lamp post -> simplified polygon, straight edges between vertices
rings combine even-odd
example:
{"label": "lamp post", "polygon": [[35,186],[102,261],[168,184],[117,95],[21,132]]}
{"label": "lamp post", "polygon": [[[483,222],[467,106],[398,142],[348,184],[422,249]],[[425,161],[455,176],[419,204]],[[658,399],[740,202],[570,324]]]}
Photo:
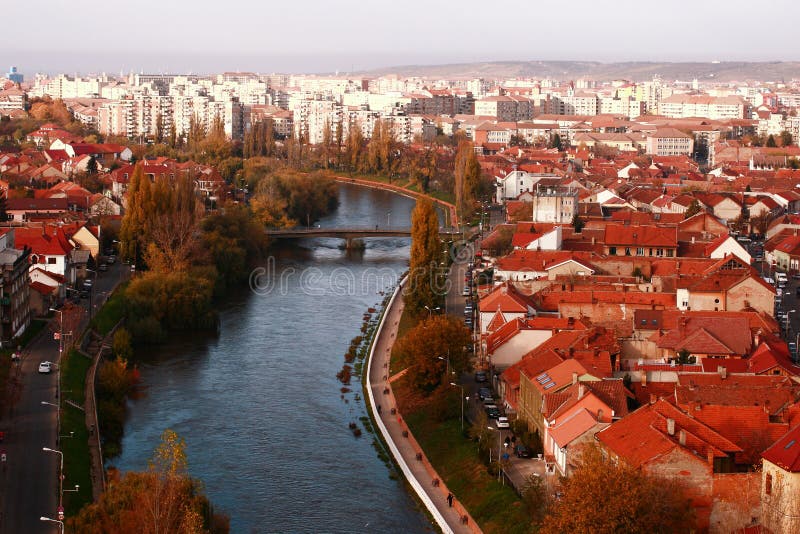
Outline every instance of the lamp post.
{"label": "lamp post", "polygon": [[437,356],[437,359],[439,359],[446,362],[446,374],[449,378],[451,371],[450,372],[451,365],[450,367],[449,353],[449,349],[448,351],[448,355],[445,357],[441,356]]}
{"label": "lamp post", "polygon": [[501,465],[502,451],[502,432],[499,428],[495,428],[490,426],[486,426],[489,430],[498,432],[498,454],[497,458],[498,464],[498,481],[500,481],[501,477],[502,463]]}
{"label": "lamp post", "polygon": [[461,428],[463,434],[464,426],[464,404],[465,394],[463,386],[459,384],[453,382],[449,382],[451,386],[459,387],[461,391]]}
{"label": "lamp post", "polygon": [[429,318],[431,318],[433,312],[436,311],[440,311],[442,307],[438,307],[432,308],[426,305],[424,305],[424,307],[429,313]]}
{"label": "lamp post", "polygon": [[796,313],[797,309],[792,309],[787,312],[785,318],[785,327],[787,335],[787,337],[789,332],[790,326],[790,321],[789,323],[790,318],[790,314],[795,313]]}
{"label": "lamp post", "polygon": [[[60,404],[61,382],[61,369],[64,345],[63,344],[63,338],[64,334],[63,329],[63,311],[50,308],[50,311],[59,312],[59,355],[56,372],[57,374],[57,383],[56,398],[59,399],[59,403]],[[59,444],[58,432],[60,432],[60,405],[59,404],[57,413],[57,437],[56,444]]]}
{"label": "lamp post", "polygon": [[61,534],[65,533],[64,532],[64,524],[62,521],[50,518],[44,516],[40,516],[40,521],[44,521],[58,523],[60,527],[60,530]]}
{"label": "lamp post", "polygon": [[89,292],[89,321],[91,321],[93,313],[93,299],[94,287],[96,283],[97,279],[97,271],[86,268],[86,272],[91,272],[93,275],[93,281],[90,287]]}
{"label": "lamp post", "polygon": [[390,222],[391,210],[388,210],[387,213],[387,229],[390,228]]}
{"label": "lamp post", "polygon": [[43,447],[42,451],[55,453],[59,454],[60,458],[59,486],[59,510],[63,510],[63,477],[64,479],[63,470],[63,452],[61,451],[45,447]]}

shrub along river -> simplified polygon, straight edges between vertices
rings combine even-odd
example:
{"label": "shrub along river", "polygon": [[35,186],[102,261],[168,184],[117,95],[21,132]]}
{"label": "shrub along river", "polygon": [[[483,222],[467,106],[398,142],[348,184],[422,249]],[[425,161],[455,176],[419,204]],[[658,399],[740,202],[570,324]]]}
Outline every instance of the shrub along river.
{"label": "shrub along river", "polygon": [[[352,392],[342,395],[337,378],[351,339],[360,333],[365,310],[379,306],[408,264],[410,239],[366,239],[365,250],[345,253],[338,239],[303,240],[277,245],[258,279],[260,291],[243,290],[226,298],[220,309],[220,334],[213,337],[194,335],[178,336],[149,354],[140,366],[143,388],[141,397],[131,402],[121,456],[109,463],[123,470],[144,470],[163,429],[172,428],[186,440],[190,473],[202,480],[215,507],[231,516],[231,532],[432,532],[431,525],[399,480],[393,480],[386,465],[377,457],[369,432],[356,438],[348,425],[366,414],[358,378],[353,377]],[[339,209],[318,223],[323,227],[409,227],[413,200],[392,193],[341,184]]]}

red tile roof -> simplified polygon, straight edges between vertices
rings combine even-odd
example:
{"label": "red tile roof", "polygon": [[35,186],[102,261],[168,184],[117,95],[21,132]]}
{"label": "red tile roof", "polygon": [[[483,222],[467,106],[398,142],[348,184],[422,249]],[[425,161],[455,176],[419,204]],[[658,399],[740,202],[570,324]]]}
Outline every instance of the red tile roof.
{"label": "red tile roof", "polygon": [[496,287],[487,295],[480,300],[479,307],[480,312],[495,312],[499,309],[505,313],[527,313],[528,307],[532,305],[527,297],[521,294],[515,289],[513,285],[507,283]]}
{"label": "red tile roof", "polygon": [[800,425],[789,431],[762,454],[762,457],[785,470],[794,473],[800,472]]}
{"label": "red tile roof", "polygon": [[559,447],[565,447],[574,440],[593,428],[598,424],[597,420],[589,411],[584,408],[577,411],[555,426],[547,431]]}
{"label": "red tile roof", "polygon": [[631,246],[664,247],[673,248],[677,247],[677,229],[673,227],[643,226],[629,226],[610,224],[606,225],[604,241],[607,246]]}

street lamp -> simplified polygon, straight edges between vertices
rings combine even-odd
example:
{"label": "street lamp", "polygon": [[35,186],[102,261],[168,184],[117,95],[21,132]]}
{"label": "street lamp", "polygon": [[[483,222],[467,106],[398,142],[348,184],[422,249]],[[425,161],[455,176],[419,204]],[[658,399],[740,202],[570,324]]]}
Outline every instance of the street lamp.
{"label": "street lamp", "polygon": [[464,426],[464,404],[465,394],[463,386],[459,384],[453,382],[449,382],[451,386],[459,387],[461,391],[461,428],[463,434]]}
{"label": "street lamp", "polygon": [[501,465],[502,451],[502,430],[498,428],[490,427],[492,426],[486,426],[489,430],[498,432],[498,454],[497,458],[498,464],[498,481],[500,481],[501,477],[502,463]]}
{"label": "street lamp", "polygon": [[391,210],[388,210],[387,213],[387,229],[390,228],[390,220]]}
{"label": "street lamp", "polygon": [[791,313],[796,313],[797,309],[792,309],[794,310],[790,310],[786,313],[785,320],[785,327],[787,335],[788,335],[790,327],[789,321],[790,317],[789,317]]}
{"label": "street lamp", "polygon": [[54,519],[42,516],[41,515],[40,520],[41,521],[45,521],[57,523],[59,524],[61,534],[65,533],[64,532],[64,523],[61,521]]}
{"label": "street lamp", "polygon": [[429,306],[425,305],[424,304],[424,308],[429,311],[429,318],[431,317],[433,312],[436,311],[440,311],[441,309],[441,307],[430,308]]}
{"label": "street lamp", "polygon": [[45,447],[43,447],[42,451],[56,453],[60,455],[60,461],[59,484],[59,510],[63,510],[63,477],[64,479],[63,470],[63,452],[61,451]]}
{"label": "street lamp", "polygon": [[[51,307],[49,311],[58,312],[59,314],[59,357],[56,371],[57,373],[57,385],[56,396],[60,404],[61,382],[61,369],[64,345],[63,344],[63,310],[57,310]],[[56,444],[59,444],[58,432],[60,432],[60,406],[57,406],[58,409],[57,414],[57,437]]]}
{"label": "street lamp", "polygon": [[89,321],[91,321],[93,312],[93,299],[94,287],[97,281],[97,271],[86,268],[85,271],[93,273],[93,282],[89,290]]}
{"label": "street lamp", "polygon": [[449,350],[448,351],[448,356],[445,357],[441,356],[437,356],[437,359],[439,359],[446,362],[446,375],[449,377],[451,373],[450,369]]}

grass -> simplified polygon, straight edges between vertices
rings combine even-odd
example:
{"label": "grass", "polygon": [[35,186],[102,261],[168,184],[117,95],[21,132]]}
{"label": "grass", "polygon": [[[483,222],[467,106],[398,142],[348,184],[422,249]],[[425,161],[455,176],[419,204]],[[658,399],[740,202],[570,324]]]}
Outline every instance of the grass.
{"label": "grass", "polygon": [[73,431],[73,438],[61,438],[61,449],[64,455],[64,489],[74,489],[75,484],[80,485],[80,491],[64,493],[65,512],[67,516],[75,515],[84,505],[92,501],[92,485],[90,465],[91,461],[88,445],[89,433],[86,427],[84,412],[64,402],[66,398],[82,406],[85,395],[85,385],[86,375],[91,365],[91,360],[73,349],[68,355],[61,370],[62,390],[62,410],[60,436],[67,436]]}
{"label": "grass", "polygon": [[98,311],[92,319],[90,327],[104,337],[121,320],[124,315],[126,304],[124,293],[127,283],[119,286]]}
{"label": "grass", "polygon": [[404,414],[405,420],[430,461],[450,490],[467,509],[485,533],[521,534],[533,531],[532,519],[527,511],[525,506],[510,486],[499,483],[495,477],[489,474],[487,468],[478,456],[478,450],[475,442],[464,437],[459,419],[448,418],[443,422],[433,420],[425,406],[420,406],[416,410]]}

